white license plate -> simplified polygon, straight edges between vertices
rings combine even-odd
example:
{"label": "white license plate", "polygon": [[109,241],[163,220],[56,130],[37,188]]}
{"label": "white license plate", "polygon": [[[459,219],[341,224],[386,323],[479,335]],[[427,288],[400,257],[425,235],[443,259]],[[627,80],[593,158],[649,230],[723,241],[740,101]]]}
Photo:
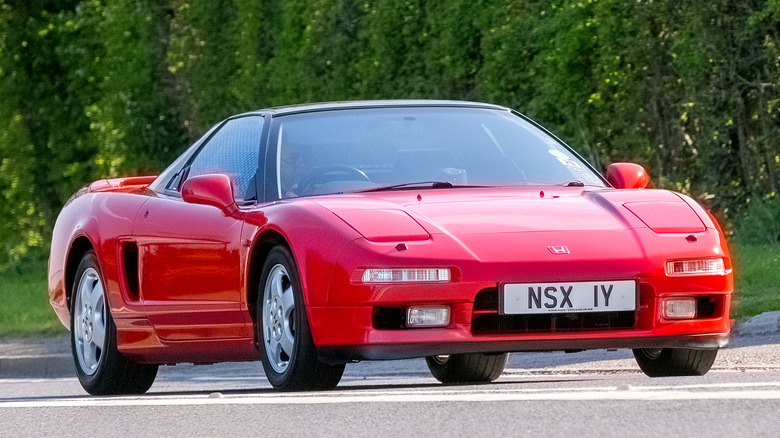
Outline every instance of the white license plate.
{"label": "white license plate", "polygon": [[504,314],[534,314],[557,313],[621,311],[635,310],[637,290],[636,282],[632,280],[620,281],[551,283],[504,284],[502,291],[502,310]]}

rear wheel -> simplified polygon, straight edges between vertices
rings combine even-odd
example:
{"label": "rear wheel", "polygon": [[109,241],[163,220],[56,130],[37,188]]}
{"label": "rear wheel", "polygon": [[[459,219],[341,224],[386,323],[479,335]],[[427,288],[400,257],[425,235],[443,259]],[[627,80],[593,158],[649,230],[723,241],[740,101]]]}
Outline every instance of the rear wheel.
{"label": "rear wheel", "polygon": [[640,368],[648,377],[688,376],[703,375],[710,370],[716,358],[718,349],[699,350],[682,348],[664,348],[662,349],[634,349],[633,353]]}
{"label": "rear wheel", "polygon": [[147,391],[153,383],[158,369],[157,365],[138,364],[125,358],[118,350],[116,328],[109,309],[97,259],[94,253],[90,251],[82,259],[77,270],[74,284],[71,317],[71,345],[78,378],[83,388],[91,395],[141,394]]}
{"label": "rear wheel", "polygon": [[479,383],[491,382],[495,380],[503,373],[506,364],[508,353],[498,354],[491,354],[473,353],[471,354],[459,354],[434,356],[426,357],[426,361],[429,369],[434,377],[441,382],[449,384],[464,383]]}
{"label": "rear wheel", "polygon": [[258,296],[258,325],[260,332],[257,338],[262,340],[262,361],[267,380],[277,389],[289,391],[326,390],[334,388],[340,380],[345,368],[344,364],[328,364],[319,360],[311,335],[298,274],[290,252],[284,247],[278,246],[270,252],[263,268]]}

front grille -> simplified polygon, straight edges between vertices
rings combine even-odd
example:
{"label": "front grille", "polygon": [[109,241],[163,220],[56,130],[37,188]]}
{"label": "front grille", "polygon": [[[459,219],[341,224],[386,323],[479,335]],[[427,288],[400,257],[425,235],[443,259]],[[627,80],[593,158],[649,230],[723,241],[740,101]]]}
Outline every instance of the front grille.
{"label": "front grille", "polygon": [[636,316],[634,311],[578,313],[566,313],[523,315],[499,315],[498,310],[498,288],[490,288],[481,291],[476,295],[473,309],[471,331],[474,334],[530,333],[535,332],[569,332],[616,329],[634,327],[636,323]]}

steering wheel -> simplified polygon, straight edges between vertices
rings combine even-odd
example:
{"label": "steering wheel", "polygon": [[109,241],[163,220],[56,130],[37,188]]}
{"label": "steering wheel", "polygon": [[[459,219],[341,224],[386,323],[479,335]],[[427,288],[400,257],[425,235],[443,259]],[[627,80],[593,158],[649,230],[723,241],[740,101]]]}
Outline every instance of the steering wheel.
{"label": "steering wheel", "polygon": [[332,164],[315,168],[311,173],[309,177],[299,184],[297,190],[300,195],[306,195],[313,194],[315,185],[322,184],[328,182],[350,180],[364,181],[371,182],[370,178],[361,170],[352,166],[344,164]]}

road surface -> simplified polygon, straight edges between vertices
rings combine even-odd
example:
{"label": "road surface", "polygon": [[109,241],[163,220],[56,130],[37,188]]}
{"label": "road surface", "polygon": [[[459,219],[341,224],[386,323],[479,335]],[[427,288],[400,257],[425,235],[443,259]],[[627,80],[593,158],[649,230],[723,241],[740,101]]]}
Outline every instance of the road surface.
{"label": "road surface", "polygon": [[361,363],[348,365],[342,382],[335,391],[307,393],[278,393],[265,380],[259,363],[223,364],[208,366],[181,365],[161,368],[158,378],[148,394],[137,397],[91,397],[85,394],[75,378],[35,379],[0,379],[0,422],[3,436],[258,436],[365,436],[414,438],[432,436],[546,436],[575,435],[579,437],[643,436],[776,437],[780,432],[780,334],[743,338],[721,351],[712,371],[703,377],[650,379],[640,372],[628,350],[573,353],[511,354],[506,372],[492,385],[442,386],[429,375],[424,360]]}

